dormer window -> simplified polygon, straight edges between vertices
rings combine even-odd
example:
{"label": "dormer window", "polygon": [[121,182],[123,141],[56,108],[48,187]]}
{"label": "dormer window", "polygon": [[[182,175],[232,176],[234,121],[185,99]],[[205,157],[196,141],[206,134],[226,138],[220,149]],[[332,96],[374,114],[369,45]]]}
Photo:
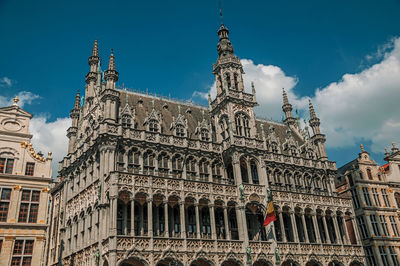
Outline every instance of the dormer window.
{"label": "dormer window", "polygon": [[209,131],[207,129],[203,128],[202,130],[201,128],[200,135],[200,139],[203,141],[209,141]]}
{"label": "dormer window", "polygon": [[152,132],[157,132],[159,131],[158,127],[159,129],[158,125],[158,121],[153,119],[154,120],[150,120],[149,123],[149,131]]}
{"label": "dormer window", "polygon": [[122,120],[122,127],[129,128],[130,128],[132,124],[131,117],[128,115],[123,115]]}
{"label": "dormer window", "polygon": [[176,126],[176,136],[180,137],[184,137],[185,135],[185,129],[183,125],[179,124]]}
{"label": "dormer window", "polygon": [[278,147],[277,143],[273,142],[272,144],[271,142],[271,151],[274,153],[278,153]]}

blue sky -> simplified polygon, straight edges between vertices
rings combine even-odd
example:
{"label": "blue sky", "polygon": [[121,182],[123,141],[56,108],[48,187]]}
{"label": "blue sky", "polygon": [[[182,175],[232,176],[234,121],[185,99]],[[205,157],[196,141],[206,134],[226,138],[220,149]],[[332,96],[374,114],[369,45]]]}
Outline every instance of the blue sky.
{"label": "blue sky", "polygon": [[[213,85],[212,64],[216,59],[217,30],[219,26],[218,1],[44,1],[14,1],[0,0],[0,81],[0,104],[23,91],[30,92],[24,108],[43,120],[34,130],[39,133],[51,123],[68,116],[76,91],[85,87],[85,76],[89,69],[87,63],[94,39],[98,38],[104,70],[107,64],[110,49],[114,47],[117,69],[120,74],[119,85],[166,95],[170,93],[174,98],[189,99],[206,104],[205,98],[192,95],[196,91],[202,93],[208,92]],[[349,123],[341,124],[339,119],[323,113],[326,98],[316,96],[316,89],[323,91],[331,85],[337,84],[336,92],[347,83],[342,81],[345,74],[357,75],[380,64],[393,54],[397,55],[396,41],[400,35],[400,0],[370,1],[366,0],[350,1],[256,1],[224,0],[222,4],[225,23],[231,31],[230,36],[237,56],[249,60],[248,67],[251,78],[256,80],[257,93],[266,93],[269,88],[258,78],[263,69],[268,72],[274,65],[289,88],[289,96],[298,107],[302,115],[307,116],[303,111],[305,96],[316,100],[316,109],[328,120],[321,124],[338,122],[337,127],[325,128],[337,133]],[[366,148],[374,151],[373,157],[382,163],[383,142],[388,147],[392,141],[400,142],[397,120],[394,115],[385,122],[394,124],[394,129],[377,140],[374,133],[367,134],[361,133],[371,128],[364,125],[344,133],[353,140],[341,145],[340,137],[328,146],[328,154],[331,160],[336,160],[339,166],[357,156],[359,143],[363,142]],[[377,107],[373,100],[378,90],[400,86],[395,78],[389,86],[385,83],[371,88],[370,101],[354,108],[372,108],[381,114],[353,118],[366,122],[370,120],[375,121],[376,127],[385,127],[384,123],[377,123],[387,117],[387,103]],[[281,114],[274,113],[265,115],[280,120]],[[266,95],[261,95],[260,99],[275,100]],[[275,109],[280,112],[280,101]],[[393,96],[399,100],[400,93]],[[330,112],[335,112],[327,103]],[[397,110],[390,108],[389,114]],[[380,80],[387,80],[386,76]]]}

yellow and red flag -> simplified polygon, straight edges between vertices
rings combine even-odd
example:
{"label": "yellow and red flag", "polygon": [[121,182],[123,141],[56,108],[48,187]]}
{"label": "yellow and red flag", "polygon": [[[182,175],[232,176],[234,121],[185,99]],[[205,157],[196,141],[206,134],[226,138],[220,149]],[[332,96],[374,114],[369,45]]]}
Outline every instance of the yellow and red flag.
{"label": "yellow and red flag", "polygon": [[277,220],[276,215],[274,210],[274,206],[272,198],[272,194],[269,189],[267,192],[268,196],[268,202],[266,214],[265,219],[263,225],[265,227],[272,222]]}

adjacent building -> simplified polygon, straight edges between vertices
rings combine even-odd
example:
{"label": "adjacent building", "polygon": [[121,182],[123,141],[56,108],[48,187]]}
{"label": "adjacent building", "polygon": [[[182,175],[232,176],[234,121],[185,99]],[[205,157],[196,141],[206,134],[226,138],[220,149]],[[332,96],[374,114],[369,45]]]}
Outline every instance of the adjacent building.
{"label": "adjacent building", "polygon": [[370,155],[361,144],[361,151],[356,159],[350,162],[338,169],[338,175],[336,179],[336,185],[339,195],[352,198],[354,206],[358,226],[361,236],[367,260],[369,265],[382,265],[387,266],[391,265],[398,266],[400,263],[400,225],[399,221],[400,209],[400,154],[394,143],[391,154],[386,149],[385,159],[388,163],[380,167],[375,161],[370,158]]}
{"label": "adjacent building", "polygon": [[18,107],[18,98],[16,97],[12,106],[0,108],[0,264],[6,266],[11,265],[15,266],[30,265],[44,265],[44,259],[47,254],[44,252],[48,213],[49,191],[52,180],[51,175],[51,152],[46,158],[40,153],[36,153],[30,141],[32,136],[29,132],[31,114]]}
{"label": "adjacent building", "polygon": [[334,179],[337,171],[335,162],[329,161],[325,149],[325,137],[320,131],[320,121],[311,103],[309,124],[313,133],[311,137],[307,128],[300,128],[297,118],[292,116],[292,107],[284,90],[282,108],[287,118],[281,123],[255,117],[254,108],[257,104],[255,87],[245,88],[242,76],[243,68],[239,58],[235,55],[225,26],[221,25],[218,31],[219,41],[217,46],[218,58],[212,70],[216,80],[217,96],[204,106],[122,89],[116,86],[119,76],[115,63],[115,55],[111,53],[107,70],[102,74],[97,40],[94,45],[89,61],[90,70],[86,77],[84,104],[80,103],[80,94],[76,96],[74,106],[70,113],[72,124],[67,133],[69,140],[68,152],[60,164],[59,182],[52,190],[51,217],[48,265],[55,265],[199,265],[271,265],[276,262],[274,243],[267,239],[267,231],[263,226],[268,188],[272,191],[278,219],[273,226],[282,265],[364,265],[364,255],[355,222],[351,199],[340,197],[336,193]]}

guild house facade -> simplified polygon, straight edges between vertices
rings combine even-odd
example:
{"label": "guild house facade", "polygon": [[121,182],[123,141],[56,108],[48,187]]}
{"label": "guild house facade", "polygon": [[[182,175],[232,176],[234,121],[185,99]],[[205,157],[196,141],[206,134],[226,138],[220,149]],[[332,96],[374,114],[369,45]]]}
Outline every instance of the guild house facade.
{"label": "guild house facade", "polygon": [[61,162],[59,174],[60,182],[52,189],[51,220],[48,265],[81,265],[199,265],[271,265],[276,263],[275,242],[267,238],[267,231],[263,226],[268,188],[272,191],[277,218],[273,225],[282,265],[364,265],[364,255],[354,218],[351,200],[337,196],[334,183],[336,168],[335,162],[329,161],[324,147],[325,137],[320,131],[320,122],[310,102],[310,123],[313,133],[310,137],[307,128],[300,128],[298,120],[292,116],[292,106],[283,90],[283,110],[287,118],[281,123],[260,119],[255,116],[253,108],[257,106],[256,91],[253,85],[249,93],[245,93],[242,64],[234,52],[225,26],[221,25],[218,31],[219,41],[217,47],[218,57],[212,72],[216,78],[217,96],[213,99],[209,98],[209,106],[205,107],[138,92],[132,92],[116,87],[119,75],[116,69],[114,54],[110,56],[107,70],[102,75],[97,40],[94,45],[89,61],[90,70],[86,77],[85,101],[82,105],[77,94],[71,114],[72,124],[67,133],[69,140],[68,153]]}
{"label": "guild house facade", "polygon": [[36,153],[30,141],[32,137],[29,130],[31,114],[18,107],[18,98],[16,97],[12,106],[0,108],[0,265],[7,266],[11,265],[15,266],[44,265],[45,251],[44,253],[46,232],[48,225],[48,208],[50,185],[52,181],[51,174],[51,165],[52,157],[50,152],[46,159],[40,152]]}
{"label": "guild house facade", "polygon": [[400,152],[393,142],[391,153],[386,149],[385,155],[386,165],[380,166],[370,158],[369,154],[362,145],[359,157],[339,168],[336,183],[338,194],[343,195],[350,196],[353,200],[356,218],[368,265],[398,266],[400,263],[400,225],[399,221],[400,207]]}

